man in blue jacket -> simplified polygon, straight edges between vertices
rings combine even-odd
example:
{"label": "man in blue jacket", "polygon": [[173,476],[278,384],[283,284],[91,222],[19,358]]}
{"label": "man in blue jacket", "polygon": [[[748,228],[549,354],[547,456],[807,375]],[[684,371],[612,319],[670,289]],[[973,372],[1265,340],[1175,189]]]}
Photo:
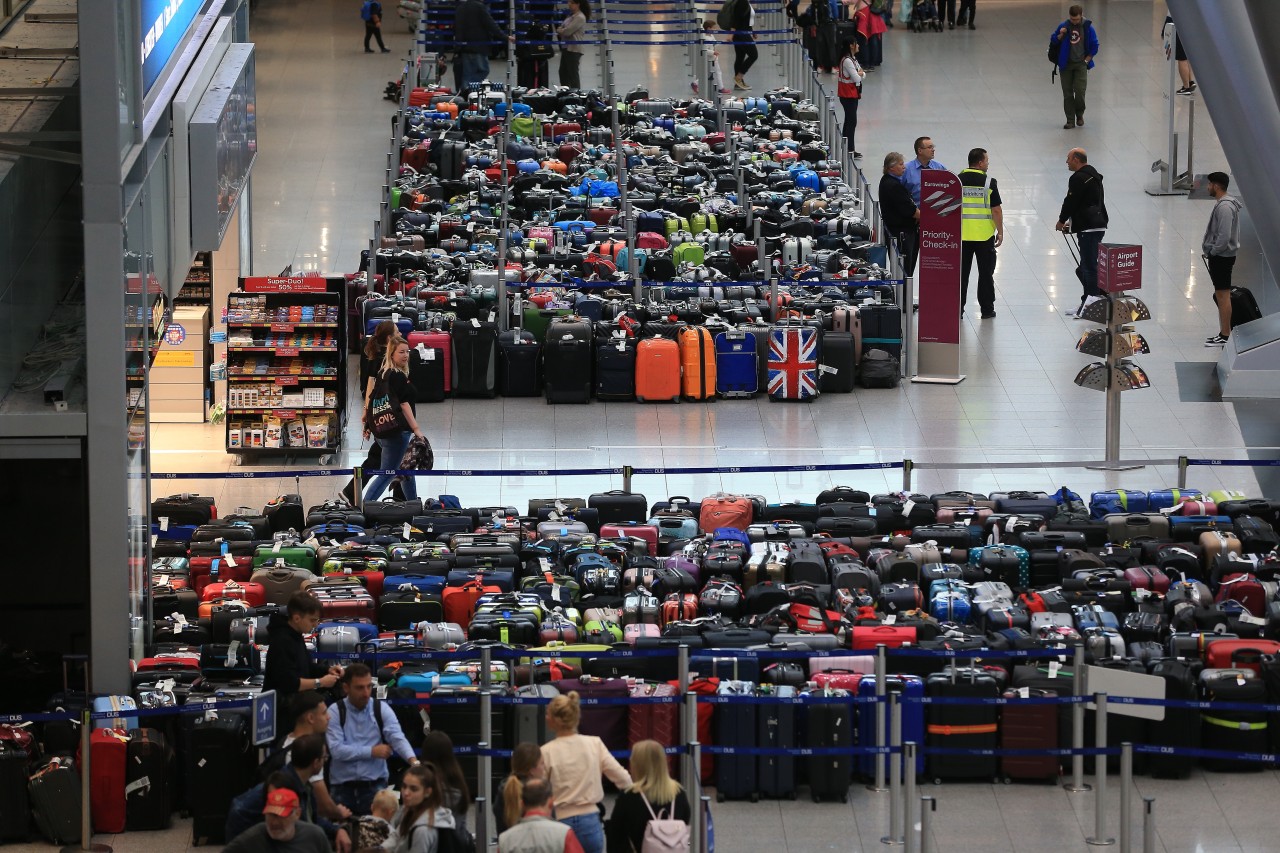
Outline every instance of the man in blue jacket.
{"label": "man in blue jacket", "polygon": [[1082,5],[1076,4],[1069,7],[1069,17],[1057,27],[1050,40],[1050,52],[1056,51],[1057,65],[1061,78],[1066,129],[1084,125],[1085,99],[1088,71],[1094,67],[1094,59],[1099,49],[1099,41],[1092,22],[1084,18]]}

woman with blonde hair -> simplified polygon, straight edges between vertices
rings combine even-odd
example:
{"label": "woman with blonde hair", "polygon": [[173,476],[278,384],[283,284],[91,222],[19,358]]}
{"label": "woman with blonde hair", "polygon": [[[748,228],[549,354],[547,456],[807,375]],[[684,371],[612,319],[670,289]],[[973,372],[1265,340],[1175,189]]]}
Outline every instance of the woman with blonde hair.
{"label": "woman with blonde hair", "polygon": [[638,853],[641,849],[647,824],[655,817],[678,820],[688,823],[690,819],[690,805],[681,785],[669,776],[667,757],[661,745],[653,740],[642,740],[632,746],[630,765],[633,782],[632,787],[618,797],[606,828],[608,853]]}
{"label": "woman with blonde hair", "polygon": [[[365,429],[373,434],[382,450],[383,465],[400,464],[413,439],[426,440],[416,420],[415,411],[417,392],[409,379],[409,347],[406,341],[394,338],[389,342],[378,378],[369,393],[366,411]],[[376,501],[390,483],[393,475],[381,474],[374,478],[364,493],[364,501]],[[404,481],[405,498],[417,498],[416,486],[411,476]]]}
{"label": "woman with blonde hair", "polygon": [[546,713],[547,726],[556,736],[542,747],[542,756],[547,778],[552,787],[556,819],[570,827],[586,853],[604,853],[605,845],[599,807],[604,795],[601,775],[606,776],[622,790],[632,786],[632,777],[612,756],[599,737],[578,734],[581,712],[578,692],[572,691],[566,695],[557,696],[549,704]]}
{"label": "woman with blonde hair", "polygon": [[519,822],[522,816],[522,794],[524,785],[530,778],[545,778],[541,749],[536,743],[524,742],[516,745],[512,754],[511,771],[504,783],[495,793],[494,813],[497,830],[499,834]]}

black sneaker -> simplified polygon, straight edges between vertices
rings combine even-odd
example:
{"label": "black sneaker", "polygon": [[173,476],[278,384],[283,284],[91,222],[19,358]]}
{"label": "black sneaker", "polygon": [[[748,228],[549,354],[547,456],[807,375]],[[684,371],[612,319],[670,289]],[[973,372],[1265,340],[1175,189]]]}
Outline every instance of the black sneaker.
{"label": "black sneaker", "polygon": [[996,317],[997,315],[996,311],[992,310],[990,311],[986,311],[981,314],[981,319],[991,319]]}
{"label": "black sneaker", "polygon": [[1228,337],[1219,334],[1208,338],[1207,338],[1204,344],[1205,347],[1223,347],[1229,339]]}

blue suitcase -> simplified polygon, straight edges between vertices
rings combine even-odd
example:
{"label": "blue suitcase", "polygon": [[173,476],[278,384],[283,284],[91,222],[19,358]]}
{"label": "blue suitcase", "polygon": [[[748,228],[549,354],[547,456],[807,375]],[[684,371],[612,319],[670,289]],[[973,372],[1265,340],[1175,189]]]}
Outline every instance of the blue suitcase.
{"label": "blue suitcase", "polygon": [[[715,766],[717,797],[718,803],[728,799],[749,799],[754,802],[760,794],[756,783],[757,757],[753,755],[742,756],[723,754],[716,756]],[[757,704],[718,704],[716,712],[716,744],[722,747],[753,748],[757,746]],[[755,685],[750,681],[725,680],[720,682],[717,692],[720,696],[754,697]]]}
{"label": "blue suitcase", "polygon": [[[919,701],[901,701],[903,696],[921,699],[924,695],[924,682],[920,677],[911,675],[889,675],[886,679],[886,692],[899,693],[899,703],[902,710],[902,742],[914,742],[920,746],[917,752],[917,774],[922,776],[924,772],[925,716],[923,703]],[[873,705],[863,705],[859,707],[858,736],[858,745],[870,746],[876,744],[876,713]],[[875,675],[864,675],[858,684],[858,696],[863,697],[875,696]],[[874,775],[874,755],[863,755],[858,758],[859,773],[868,776]],[[885,743],[888,744],[889,720],[888,707],[886,703],[886,719]]]}
{"label": "blue suitcase", "polygon": [[715,343],[717,375],[716,392],[725,398],[754,396],[759,390],[759,377],[757,347],[754,333],[740,330],[728,330],[715,335]]}
{"label": "blue suitcase", "polygon": [[136,701],[130,696],[113,695],[96,697],[93,701],[93,713],[121,713],[119,717],[98,719],[94,721],[94,729],[104,729],[108,728],[134,730],[139,728],[138,716],[124,714],[124,712],[137,710]]}
{"label": "blue suitcase", "polygon": [[819,395],[818,372],[820,353],[820,333],[818,329],[808,326],[779,325],[771,328],[769,333],[768,392],[771,399],[790,401],[811,401]]}
{"label": "blue suitcase", "polygon": [[384,581],[384,590],[388,592],[399,590],[407,585],[412,587],[418,592],[423,594],[440,595],[443,591],[447,581],[446,577],[436,575],[400,574]]}
{"label": "blue suitcase", "polygon": [[[414,320],[405,316],[401,316],[395,319],[396,326],[401,336],[406,337],[414,330]],[[367,337],[373,335],[378,325],[385,320],[393,318],[383,317],[367,319],[365,333]]]}

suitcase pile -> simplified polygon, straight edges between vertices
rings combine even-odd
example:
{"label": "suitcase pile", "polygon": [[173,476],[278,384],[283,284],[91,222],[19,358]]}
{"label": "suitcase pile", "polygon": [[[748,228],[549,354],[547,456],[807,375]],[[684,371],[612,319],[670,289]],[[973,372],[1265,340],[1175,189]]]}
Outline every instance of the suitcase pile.
{"label": "suitcase pile", "polygon": [[[158,527],[190,531],[155,543],[152,644],[137,669],[133,697],[100,697],[94,708],[114,715],[93,732],[95,827],[163,827],[173,806],[163,786],[132,786],[133,773],[164,779],[175,749],[198,836],[217,838],[231,792],[251,783],[243,717],[187,717],[164,731],[138,728],[137,708],[173,707],[207,696],[241,698],[255,694],[267,653],[265,622],[299,588],[315,593],[325,612],[313,648],[340,659],[372,651],[453,650],[449,661],[409,661],[380,673],[397,696],[431,698],[475,693],[482,678],[478,640],[528,649],[528,657],[493,663],[493,689],[534,699],[571,689],[586,697],[674,696],[675,657],[598,657],[612,648],[690,648],[694,688],[702,692],[755,697],[752,703],[717,704],[703,741],[720,746],[802,748],[874,744],[874,710],[852,699],[876,694],[872,655],[839,653],[889,648],[891,673],[885,689],[910,697],[1047,697],[1071,692],[1071,669],[1034,660],[980,664],[987,649],[1083,649],[1089,664],[1160,677],[1170,699],[1230,702],[1230,707],[1169,708],[1163,724],[1116,716],[1109,729],[1116,741],[1261,753],[1276,751],[1266,703],[1280,700],[1279,502],[1188,490],[1098,492],[1085,501],[1071,492],[878,494],[836,486],[800,503],[729,493],[654,501],[624,491],[530,501],[528,506],[461,507],[455,500],[380,501],[357,509],[335,500],[305,510],[297,495],[271,502],[262,513],[219,518],[211,501],[190,494],[158,499],[152,511]],[[904,737],[926,745],[918,770],[933,779],[1053,780],[1060,770],[1058,757],[929,754],[929,749],[1052,749],[1069,744],[1069,707],[905,702]],[[794,797],[806,781],[815,799],[843,799],[854,775],[872,772],[870,757],[729,755],[706,764],[722,798]],[[582,725],[617,751],[648,737],[675,746],[680,732],[674,705],[590,706]],[[543,736],[537,706],[497,705],[494,740],[509,743]],[[431,717],[463,743],[480,735],[468,705],[439,705]],[[1179,777],[1196,764],[1185,756],[1158,755],[1138,764],[1141,771]],[[31,805],[41,814],[43,790],[74,769],[54,766],[30,786]],[[945,651],[959,658],[893,655],[903,646]],[[1259,769],[1255,763],[1204,759],[1210,770]],[[44,806],[40,825],[59,819]]]}
{"label": "suitcase pile", "polygon": [[[429,401],[455,396],[545,396],[549,402],[701,400],[768,393],[773,400],[799,400],[853,390],[864,350],[875,353],[865,386],[896,385],[903,325],[892,287],[883,284],[883,248],[875,245],[855,198],[820,135],[816,108],[793,90],[777,89],[760,98],[726,100],[722,116],[708,101],[656,99],[636,88],[615,111],[595,92],[500,87],[486,82],[457,96],[445,89],[415,89],[405,121],[400,177],[392,194],[394,237],[360,268],[377,270],[372,288],[365,275],[353,277],[350,339],[354,346],[379,323],[391,319],[409,339]],[[513,298],[497,303],[499,275]],[[505,223],[506,258],[498,258]],[[625,159],[625,185],[616,167]]]}

